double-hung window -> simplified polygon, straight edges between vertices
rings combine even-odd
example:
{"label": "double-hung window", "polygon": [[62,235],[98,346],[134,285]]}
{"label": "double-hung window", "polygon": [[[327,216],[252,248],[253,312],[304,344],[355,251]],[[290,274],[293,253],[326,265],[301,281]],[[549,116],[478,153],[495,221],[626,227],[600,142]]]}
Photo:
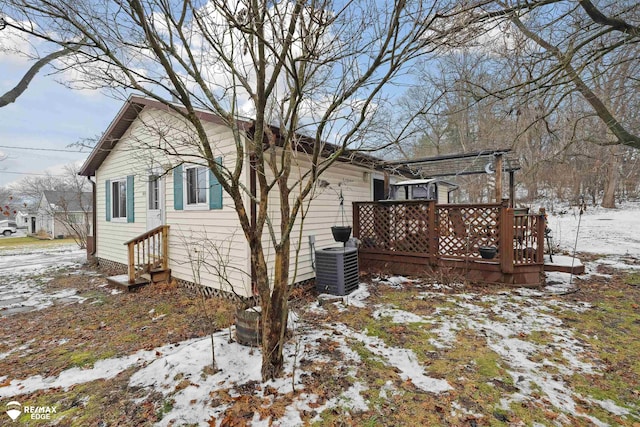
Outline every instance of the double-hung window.
{"label": "double-hung window", "polygon": [[111,219],[127,219],[127,183],[126,179],[120,179],[111,181],[111,200],[112,206]]}
{"label": "double-hung window", "polygon": [[[178,211],[189,209],[197,210],[204,209],[223,209],[223,192],[222,187],[212,172],[205,166],[185,164],[180,164],[175,167],[173,171],[174,210]],[[220,157],[215,160],[220,164],[222,160]]]}
{"label": "double-hung window", "polygon": [[208,168],[201,166],[189,166],[185,168],[186,206],[208,206],[208,194],[209,190],[208,181]]}
{"label": "double-hung window", "polygon": [[111,180],[105,180],[105,192],[104,196],[105,206],[105,221],[126,222],[131,223],[135,222],[134,197],[134,175],[130,175],[125,177]]}

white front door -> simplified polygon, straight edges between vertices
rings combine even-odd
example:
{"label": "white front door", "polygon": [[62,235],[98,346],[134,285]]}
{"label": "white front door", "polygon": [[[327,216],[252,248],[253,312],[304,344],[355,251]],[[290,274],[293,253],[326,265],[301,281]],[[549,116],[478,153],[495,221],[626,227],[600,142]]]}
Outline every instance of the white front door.
{"label": "white front door", "polygon": [[147,200],[147,230],[150,230],[164,224],[164,181],[163,177],[152,172],[148,177]]}

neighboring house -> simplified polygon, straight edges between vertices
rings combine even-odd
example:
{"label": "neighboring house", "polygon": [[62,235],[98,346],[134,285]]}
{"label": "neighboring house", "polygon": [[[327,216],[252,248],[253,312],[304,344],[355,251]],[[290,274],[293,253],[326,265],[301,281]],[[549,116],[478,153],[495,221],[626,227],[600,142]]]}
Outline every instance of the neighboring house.
{"label": "neighboring house", "polygon": [[57,191],[43,191],[39,202],[37,206],[37,211],[35,215],[35,230],[30,232],[45,234],[52,238],[60,236],[69,237],[81,237],[91,233],[91,221],[93,201],[91,192]]}
{"label": "neighboring house", "polygon": [[[125,269],[131,261],[125,243],[161,225],[168,225],[169,267],[172,276],[184,285],[200,284],[245,296],[252,296],[250,251],[232,202],[207,168],[194,163],[193,149],[182,141],[188,136],[187,127],[177,115],[162,104],[150,99],[132,96],[117,115],[81,169],[80,175],[94,177],[96,216],[95,239],[95,256],[99,264]],[[323,174],[307,214],[302,235],[294,231],[291,247],[293,276],[296,247],[300,248],[296,282],[314,278],[312,253],[313,241],[316,249],[339,245],[333,239],[330,227],[340,222],[339,192],[344,196],[345,217],[351,225],[352,201],[374,200],[374,180],[377,193],[385,173],[374,158],[352,153],[350,157],[341,158]],[[201,111],[215,155],[223,165],[233,166],[236,161],[236,151],[231,131],[216,115]],[[309,171],[308,156],[300,150],[294,154],[293,174]],[[254,181],[247,157],[242,179],[248,190]],[[275,260],[265,231],[267,264],[273,267]],[[165,155],[167,140],[173,149],[179,148],[180,157]],[[278,228],[277,207],[271,207],[274,228]],[[272,190],[270,197],[278,207],[276,190]],[[224,270],[225,276],[222,281],[219,270]]]}
{"label": "neighboring house", "polygon": [[37,215],[30,207],[28,210],[22,211],[18,211],[15,218],[17,224],[19,229],[26,229],[28,234],[36,234],[36,221]]}

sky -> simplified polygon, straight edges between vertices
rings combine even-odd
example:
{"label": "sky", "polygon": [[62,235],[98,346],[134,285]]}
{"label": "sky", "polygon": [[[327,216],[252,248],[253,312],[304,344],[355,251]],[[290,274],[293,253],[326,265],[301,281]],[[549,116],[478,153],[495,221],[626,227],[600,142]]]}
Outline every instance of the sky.
{"label": "sky", "polygon": [[[0,186],[6,186],[19,180],[25,176],[49,172],[54,175],[60,174],[64,166],[76,162],[84,162],[89,152],[86,148],[83,153],[45,151],[50,149],[79,151],[77,147],[69,147],[69,145],[86,139],[100,137],[123,104],[123,100],[117,100],[95,91],[70,89],[55,81],[55,76],[47,75],[52,69],[44,68],[33,80],[27,90],[12,104],[0,109],[0,152],[8,156],[5,160],[0,161]],[[28,68],[30,63],[21,58],[0,53],[0,93],[3,94],[17,83]],[[19,147],[39,150],[28,150],[8,147]]]}

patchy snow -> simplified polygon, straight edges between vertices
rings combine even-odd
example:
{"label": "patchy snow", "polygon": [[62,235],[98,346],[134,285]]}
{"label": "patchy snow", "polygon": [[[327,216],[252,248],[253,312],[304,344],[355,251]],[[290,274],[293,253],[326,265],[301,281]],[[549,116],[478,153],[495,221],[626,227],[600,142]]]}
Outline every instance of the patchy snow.
{"label": "patchy snow", "polygon": [[[260,420],[257,413],[250,423],[255,426],[296,426],[305,424],[302,414],[335,408],[345,412],[368,411],[374,405],[365,398],[367,388],[359,371],[360,356],[353,348],[353,342],[361,343],[378,361],[393,368],[399,377],[424,392],[437,394],[453,390],[452,385],[445,380],[431,377],[412,349],[391,346],[364,330],[355,330],[342,323],[325,320],[309,325],[293,311],[288,321],[294,335],[284,346],[285,371],[282,379],[261,383],[261,351],[228,341],[227,331],[214,334],[217,373],[208,369],[212,364],[211,337],[198,338],[120,357],[97,361],[91,369],[70,368],[53,377],[35,376],[19,380],[0,375],[0,397],[14,397],[40,390],[69,387],[89,381],[111,378],[129,368],[137,368],[128,385],[158,392],[171,397],[173,405],[157,425],[161,426],[190,424],[206,426],[212,417],[220,424],[228,405],[211,406],[213,393],[228,388],[232,397],[241,396],[250,385],[253,394],[269,400],[268,386],[285,395],[295,389],[299,392],[279,420]],[[486,295],[460,292],[456,285],[412,283],[421,290],[419,297],[427,301],[433,298],[447,302],[426,315],[418,315],[402,307],[372,305],[369,285],[362,283],[351,295],[317,301],[302,309],[325,315],[331,303],[341,311],[365,309],[374,318],[402,324],[425,323],[433,337],[428,342],[438,349],[454,347],[460,331],[470,330],[479,337],[500,357],[500,364],[512,379],[514,389],[504,393],[502,405],[506,410],[514,403],[528,401],[538,394],[549,405],[598,426],[607,425],[595,417],[582,413],[577,402],[588,401],[613,415],[626,416],[633,412],[613,402],[576,394],[562,377],[578,374],[601,375],[602,367],[586,345],[555,313],[559,310],[582,312],[594,309],[589,303],[549,295],[573,292],[582,279],[567,273],[547,273],[547,287],[540,290],[518,289]],[[564,215],[549,215],[553,236],[562,249],[572,252],[579,220],[578,251],[604,254],[596,263],[614,268],[639,270],[640,239],[634,231],[640,214],[640,204],[620,210],[590,209],[581,217],[571,212]],[[64,248],[56,250],[45,249],[32,252],[15,250],[0,253],[0,314],[44,308],[54,303],[85,302],[71,289],[45,295],[41,285],[59,269],[72,267],[84,262],[84,251]],[[336,362],[321,352],[321,342],[331,341],[333,350],[340,353],[350,385],[343,393],[319,404],[320,398],[305,388],[301,357],[316,362]],[[374,281],[377,285],[401,289],[410,280],[400,275]],[[402,392],[389,380],[375,394],[381,399],[389,399]],[[454,400],[450,412],[479,418],[483,416],[465,408],[462,403]],[[561,412],[553,422],[557,425],[568,425],[571,421]],[[554,262],[564,265],[575,260],[556,254]],[[528,339],[536,333],[552,338],[539,342]],[[28,344],[0,355],[0,360],[19,350],[28,349]],[[587,276],[595,274],[595,262],[587,262]],[[64,344],[63,339],[52,344]]]}
{"label": "patchy snow", "polygon": [[20,380],[16,379],[10,381],[8,385],[0,388],[0,397],[7,397],[30,393],[35,391],[56,388],[67,388],[76,384],[80,384],[95,380],[113,378],[121,372],[133,366],[140,366],[147,362],[158,358],[158,354],[162,354],[167,353],[172,354],[179,351],[183,347],[189,347],[189,342],[181,344],[171,344],[152,350],[142,350],[128,356],[95,361],[94,367],[88,369],[75,367],[64,371],[55,377],[48,377],[44,378],[39,375]]}
{"label": "patchy snow", "polygon": [[[365,400],[361,395],[361,392],[367,390],[367,387],[357,381],[356,383],[339,396],[329,400],[326,404],[324,408],[341,408],[343,412],[353,412],[366,411],[370,408]],[[314,421],[320,421],[320,417],[318,415]]]}
{"label": "patchy snow", "polygon": [[617,209],[609,209],[598,207],[590,207],[580,216],[578,208],[570,208],[566,214],[548,214],[549,226],[552,231],[553,241],[563,249],[573,251],[577,239],[577,251],[604,254],[614,254],[619,255],[640,254],[640,235],[632,231],[637,229],[640,213],[640,203],[628,203]]}
{"label": "patchy snow", "polygon": [[51,279],[51,275],[66,269],[78,267],[86,261],[86,251],[74,246],[65,245],[57,248],[31,248],[19,250],[13,249],[0,251],[0,317],[16,313],[42,309],[57,303],[66,303],[81,302],[85,300],[76,295],[76,290],[72,289],[62,290],[52,294],[42,293],[42,284]]}
{"label": "patchy snow", "polygon": [[583,265],[580,259],[575,257],[555,254],[551,256],[547,255],[544,255],[544,261],[545,265],[554,265],[564,267],[579,267]]}
{"label": "patchy snow", "polygon": [[418,388],[427,392],[438,393],[453,389],[446,380],[431,378],[424,374],[424,369],[420,364],[415,354],[412,350],[387,346],[384,341],[377,337],[370,336],[365,333],[356,332],[343,325],[337,325],[335,329],[347,336],[355,339],[364,344],[369,351],[385,360],[390,365],[395,367],[400,371],[399,375],[404,381],[409,380]]}
{"label": "patchy snow", "polygon": [[373,312],[373,319],[379,319],[383,317],[390,317],[392,322],[401,324],[410,323],[421,323],[425,322],[423,317],[407,311],[387,307],[383,307],[378,309]]}
{"label": "patchy snow", "polygon": [[346,306],[352,305],[352,306],[361,308],[365,307],[366,303],[366,299],[370,296],[367,285],[364,283],[360,283],[358,289],[355,290],[350,294],[343,297],[343,301]]}

